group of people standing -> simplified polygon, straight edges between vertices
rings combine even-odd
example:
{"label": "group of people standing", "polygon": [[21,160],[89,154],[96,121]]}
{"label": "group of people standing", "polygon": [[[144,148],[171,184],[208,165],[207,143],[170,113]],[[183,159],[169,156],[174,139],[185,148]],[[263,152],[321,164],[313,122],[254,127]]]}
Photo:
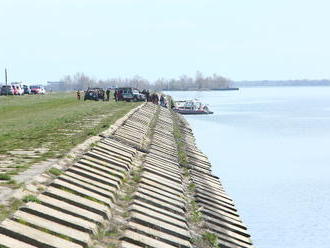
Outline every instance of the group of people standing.
{"label": "group of people standing", "polygon": [[150,94],[146,96],[147,101],[150,102],[151,102],[157,105],[159,104],[164,107],[167,107],[167,101],[166,97],[163,96],[165,95],[159,94],[155,92],[150,95]]}
{"label": "group of people standing", "polygon": [[[140,93],[144,95],[147,102],[151,102],[157,105],[160,105],[164,107],[167,107],[167,101],[166,97],[162,94],[156,92],[150,93],[150,91],[148,90],[144,90]],[[111,92],[109,88],[105,91],[102,89],[98,88],[94,88],[92,89],[88,89],[85,93],[85,95],[88,91],[92,91],[97,92],[98,99],[100,99],[104,101],[109,101],[110,99],[110,94]],[[115,101],[119,101],[123,100],[122,94],[121,90],[116,89],[114,92],[114,99]],[[83,91],[77,90],[76,92],[77,100],[80,100],[82,96]]]}

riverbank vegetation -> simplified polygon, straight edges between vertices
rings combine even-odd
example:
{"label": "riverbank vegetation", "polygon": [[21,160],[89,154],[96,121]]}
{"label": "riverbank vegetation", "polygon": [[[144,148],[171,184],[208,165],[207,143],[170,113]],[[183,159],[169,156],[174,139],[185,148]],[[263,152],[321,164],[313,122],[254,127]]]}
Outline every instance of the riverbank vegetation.
{"label": "riverbank vegetation", "polygon": [[69,90],[86,89],[89,87],[96,87],[107,88],[111,86],[115,86],[120,87],[125,86],[134,87],[140,89],[165,90],[206,90],[224,88],[228,88],[232,87],[232,81],[225,77],[215,74],[208,76],[203,75],[201,72],[196,72],[194,77],[183,75],[178,78],[174,78],[170,79],[161,78],[155,81],[150,81],[139,76],[137,76],[130,78],[116,78],[101,80],[94,79],[88,76],[83,73],[77,73],[73,76],[69,75],[65,76],[60,82],[50,83],[49,86],[49,90],[64,91]]}

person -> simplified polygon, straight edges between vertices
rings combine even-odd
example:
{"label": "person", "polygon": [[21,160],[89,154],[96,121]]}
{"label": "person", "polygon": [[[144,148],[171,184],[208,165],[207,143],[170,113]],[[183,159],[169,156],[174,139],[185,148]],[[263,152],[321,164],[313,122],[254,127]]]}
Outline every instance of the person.
{"label": "person", "polygon": [[106,91],[107,101],[111,100],[110,99],[110,92],[109,87]]}
{"label": "person", "polygon": [[76,95],[77,93],[77,100],[80,100],[81,98],[80,90],[77,90]]}
{"label": "person", "polygon": [[160,105],[163,106],[164,106],[164,103],[165,99],[163,95],[161,95],[160,100]]}
{"label": "person", "polygon": [[115,90],[114,95],[115,100],[117,103],[118,99],[118,90]]}
{"label": "person", "polygon": [[148,102],[152,101],[150,99],[150,93],[148,89],[146,92],[146,96],[147,102]]}

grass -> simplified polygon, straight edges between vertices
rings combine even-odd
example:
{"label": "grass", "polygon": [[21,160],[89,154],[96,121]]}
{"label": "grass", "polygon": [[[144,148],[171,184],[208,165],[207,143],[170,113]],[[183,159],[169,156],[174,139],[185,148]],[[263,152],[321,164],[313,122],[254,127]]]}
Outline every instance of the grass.
{"label": "grass", "polygon": [[7,174],[0,174],[0,180],[10,180],[11,178],[11,176]]}
{"label": "grass", "polygon": [[32,195],[28,195],[26,196],[21,200],[26,203],[28,202],[32,202],[41,203],[41,202],[36,196]]}
{"label": "grass", "polygon": [[49,173],[55,176],[59,176],[60,175],[63,173],[60,169],[55,168],[51,168],[50,170],[49,168]]}
{"label": "grass", "polygon": [[185,144],[183,135],[180,129],[180,121],[177,116],[173,113],[174,123],[173,130],[173,134],[176,141],[178,153],[178,159],[180,164],[184,166],[188,165],[188,161],[185,149]]}
{"label": "grass", "polygon": [[0,222],[5,219],[11,214],[15,212],[15,211],[19,209],[19,207],[24,203],[21,200],[12,198],[11,200],[10,198],[10,204],[6,205],[0,205]]}
{"label": "grass", "polygon": [[[29,161],[30,164],[52,158],[61,158],[72,148],[85,140],[90,136],[95,135],[106,129],[119,118],[124,115],[133,108],[141,103],[113,102],[77,101],[73,93],[56,93],[42,96],[36,95],[28,95],[19,97],[11,96],[0,96],[0,114],[1,118],[0,127],[0,154],[9,155],[9,152],[17,149],[29,151],[40,148],[46,148],[45,152],[40,153]],[[95,124],[91,123],[96,119],[101,120]]]}
{"label": "grass", "polygon": [[217,236],[213,233],[209,232],[204,232],[202,235],[202,239],[207,242],[208,242],[209,246],[212,247],[218,247],[218,240]]}

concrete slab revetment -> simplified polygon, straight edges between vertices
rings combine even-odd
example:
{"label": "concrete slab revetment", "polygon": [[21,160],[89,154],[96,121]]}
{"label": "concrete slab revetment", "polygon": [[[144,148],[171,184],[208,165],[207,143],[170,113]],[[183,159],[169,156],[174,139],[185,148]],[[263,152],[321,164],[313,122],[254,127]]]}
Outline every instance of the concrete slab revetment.
{"label": "concrete slab revetment", "polygon": [[149,190],[145,188],[140,187],[137,191],[138,192],[144,195],[148,195],[148,196],[163,202],[169,204],[170,204],[179,208],[180,208],[184,209],[185,205],[182,201],[173,200],[172,198],[169,198],[165,196],[159,194],[155,194],[154,192]]}
{"label": "concrete slab revetment", "polygon": [[55,208],[66,213],[73,215],[82,219],[88,220],[90,222],[95,222],[99,224],[103,223],[104,221],[103,217],[98,214],[95,214],[95,213],[68,203],[64,201],[58,200],[55,198],[42,194],[41,193],[38,197],[38,198],[42,203]]}
{"label": "concrete slab revetment", "polygon": [[132,212],[130,217],[129,222],[135,222],[145,226],[151,227],[162,232],[170,234],[183,239],[186,240],[190,240],[190,233],[186,229],[180,228],[178,227],[163,221],[150,217],[146,215],[135,212]]}
{"label": "concrete slab revetment", "polygon": [[134,211],[139,213],[148,215],[150,217],[160,219],[170,224],[186,229],[188,228],[186,222],[182,221],[176,219],[163,214],[157,211],[155,211],[151,209],[149,209],[143,206],[132,204],[129,208],[130,211]]}
{"label": "concrete slab revetment", "polygon": [[114,195],[112,192],[99,188],[87,183],[85,183],[79,180],[74,179],[74,178],[63,175],[60,176],[60,177],[55,180],[52,184],[53,185],[58,185],[62,187],[65,187],[69,189],[77,192],[84,195],[89,196],[108,204],[111,206],[113,201],[114,201]]}
{"label": "concrete slab revetment", "polygon": [[88,221],[60,211],[54,209],[35,202],[28,202],[25,206],[20,209],[23,211],[27,211],[35,215],[37,215],[41,217],[44,216],[48,219],[51,219],[56,222],[55,218],[56,219],[58,219],[60,224],[61,223],[68,223],[64,225],[66,225],[70,226],[79,230],[90,233],[96,233],[97,231],[97,224],[94,222]]}
{"label": "concrete slab revetment", "polygon": [[91,211],[109,219],[111,218],[111,214],[109,209],[107,206],[85,198],[69,192],[50,186],[45,193],[46,195],[54,197],[58,199],[59,200],[63,200],[81,208]]}
{"label": "concrete slab revetment", "polygon": [[138,192],[137,191],[134,195],[134,198],[144,202],[146,202],[157,207],[162,208],[165,210],[170,211],[177,214],[182,215],[184,214],[184,210],[173,205],[159,200],[154,198],[147,195],[142,194]]}
{"label": "concrete slab revetment", "polygon": [[148,227],[137,223],[131,222],[129,225],[130,229],[137,230],[140,232],[142,232],[152,236],[155,237],[156,240],[160,240],[165,242],[176,247],[185,248],[190,248],[192,247],[189,241],[182,239],[179,238],[175,236],[171,235],[167,233],[162,232],[153,228]]}
{"label": "concrete slab revetment", "polygon": [[3,245],[9,248],[38,248],[38,247],[30,245],[26,243],[10,237],[2,234],[0,234],[0,245]]}
{"label": "concrete slab revetment", "polygon": [[187,221],[185,217],[181,214],[174,213],[163,208],[159,207],[158,207],[147,202],[142,201],[137,199],[133,199],[135,200],[132,203],[132,205],[137,205],[160,213],[170,217],[186,223]]}
{"label": "concrete slab revetment", "polygon": [[83,246],[47,233],[43,232],[31,227],[19,223],[8,219],[3,221],[0,227],[0,232],[8,236],[10,234],[11,237],[16,238],[24,242],[24,240],[29,241],[29,243],[34,243],[38,247],[45,248],[49,247],[60,248],[68,247],[73,248],[83,248]]}
{"label": "concrete slab revetment", "polygon": [[57,223],[31,214],[19,210],[14,213],[13,217],[19,220],[23,220],[34,225],[39,227],[48,229],[49,230],[69,237],[75,240],[84,245],[89,245],[91,240],[89,234],[85,232],[80,231]]}

